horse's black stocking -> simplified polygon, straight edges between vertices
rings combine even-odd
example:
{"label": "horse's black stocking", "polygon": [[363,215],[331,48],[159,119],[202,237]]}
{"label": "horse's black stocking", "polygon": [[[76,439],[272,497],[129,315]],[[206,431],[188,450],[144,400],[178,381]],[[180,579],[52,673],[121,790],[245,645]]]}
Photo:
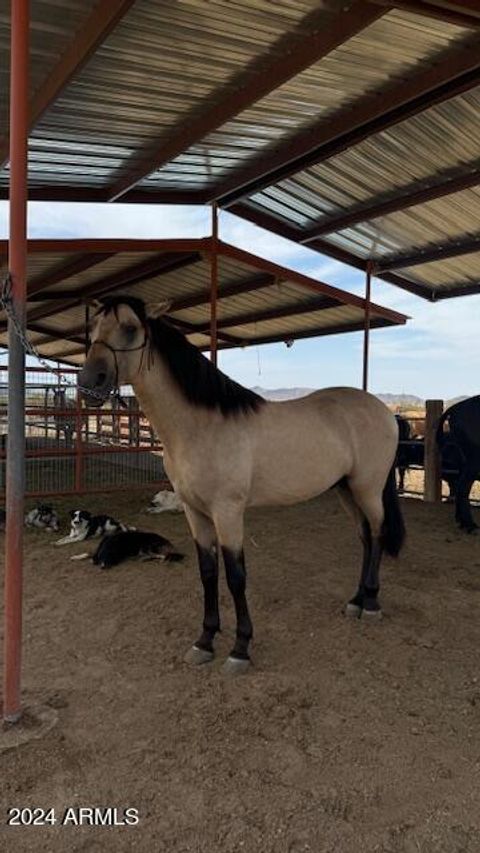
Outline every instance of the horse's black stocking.
{"label": "horse's black stocking", "polygon": [[370,526],[365,518],[362,522],[362,527],[361,538],[363,546],[363,559],[359,584],[357,592],[349,603],[359,608],[363,608],[365,593],[364,589],[366,573],[367,573],[370,563],[371,551],[371,535]]}
{"label": "horse's black stocking", "polygon": [[382,553],[382,546],[378,537],[372,537],[370,525],[365,518],[362,523],[363,560],[359,585],[356,595],[348,602],[351,606],[359,610],[358,615],[361,615],[361,611],[366,611],[370,613],[374,613],[380,611],[380,607],[378,603],[379,579],[379,570]]}
{"label": "horse's black stocking", "polygon": [[216,545],[209,549],[203,547],[196,542],[196,546],[198,558],[200,573],[204,591],[204,612],[203,631],[201,636],[195,644],[196,647],[213,653],[213,640],[216,632],[220,630],[219,610],[218,601],[218,555]]}
{"label": "horse's black stocking", "polygon": [[364,583],[364,595],[363,610],[371,613],[380,612],[380,607],[377,599],[379,588],[379,571],[383,548],[382,547],[381,541],[378,537],[374,537],[371,542],[370,561],[365,574]]}
{"label": "horse's black stocking", "polygon": [[235,552],[228,548],[221,546],[225,565],[227,584],[234,601],[237,623],[235,644],[229,657],[245,660],[249,660],[248,646],[253,634],[252,624],[250,619],[246,597],[246,570],[243,550]]}

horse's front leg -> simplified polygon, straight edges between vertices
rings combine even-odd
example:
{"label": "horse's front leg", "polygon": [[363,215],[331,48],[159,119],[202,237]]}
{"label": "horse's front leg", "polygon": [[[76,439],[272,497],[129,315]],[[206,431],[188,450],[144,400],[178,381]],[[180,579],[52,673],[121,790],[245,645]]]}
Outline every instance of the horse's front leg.
{"label": "horse's front leg", "polygon": [[227,583],[230,592],[233,598],[236,615],[236,638],[235,643],[224,665],[224,672],[235,674],[246,671],[250,666],[249,645],[253,635],[253,628],[249,613],[246,595],[246,571],[243,544],[243,509],[227,512],[224,508],[220,514],[214,514],[214,520],[219,544],[221,548],[225,566]]}
{"label": "horse's front leg", "polygon": [[212,521],[201,513],[185,504],[185,513],[195,542],[201,579],[204,591],[204,616],[201,636],[188,651],[185,657],[186,662],[197,665],[209,662],[214,658],[213,642],[215,635],[220,629],[218,598],[218,555],[215,529]]}

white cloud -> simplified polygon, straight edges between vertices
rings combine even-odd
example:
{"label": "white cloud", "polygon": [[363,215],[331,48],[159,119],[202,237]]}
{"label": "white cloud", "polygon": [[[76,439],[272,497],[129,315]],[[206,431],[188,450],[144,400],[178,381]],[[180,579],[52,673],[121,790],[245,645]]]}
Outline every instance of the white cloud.
{"label": "white cloud", "polygon": [[[203,237],[209,233],[209,211],[205,208],[190,206],[160,206],[156,205],[53,203],[29,202],[29,236],[33,238],[51,237],[122,238]],[[8,207],[6,202],[0,202],[0,235],[6,238],[8,231]]]}

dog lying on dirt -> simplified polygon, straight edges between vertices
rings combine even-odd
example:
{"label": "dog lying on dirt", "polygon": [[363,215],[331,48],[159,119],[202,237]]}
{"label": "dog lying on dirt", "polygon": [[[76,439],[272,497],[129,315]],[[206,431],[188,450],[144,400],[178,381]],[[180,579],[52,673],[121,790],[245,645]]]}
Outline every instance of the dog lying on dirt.
{"label": "dog lying on dirt", "polygon": [[39,505],[28,512],[25,517],[25,526],[33,527],[55,531],[59,531],[59,519],[57,514],[50,505]]}
{"label": "dog lying on dirt", "polygon": [[93,515],[89,512],[85,510],[73,510],[70,512],[71,526],[69,535],[57,540],[56,545],[62,545],[71,544],[98,536],[112,535],[119,532],[126,532],[129,528],[112,517],[104,514],[98,515]]}
{"label": "dog lying on dirt", "polygon": [[147,511],[150,513],[160,513],[169,511],[174,512],[184,512],[183,504],[178,496],[175,492],[168,490],[160,490],[153,498]]}
{"label": "dog lying on dirt", "polygon": [[110,568],[129,558],[140,557],[146,560],[158,559],[164,561],[178,562],[184,559],[184,555],[175,551],[172,542],[156,533],[134,530],[128,530],[115,533],[104,537],[93,554],[85,553],[70,557],[74,560],[81,560],[91,558],[94,564],[103,569]]}

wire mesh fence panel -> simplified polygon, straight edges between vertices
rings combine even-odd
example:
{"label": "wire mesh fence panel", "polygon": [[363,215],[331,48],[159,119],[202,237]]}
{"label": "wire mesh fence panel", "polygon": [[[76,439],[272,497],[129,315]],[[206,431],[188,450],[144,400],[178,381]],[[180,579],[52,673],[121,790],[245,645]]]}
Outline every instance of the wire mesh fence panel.
{"label": "wire mesh fence panel", "polygon": [[[166,480],[163,464],[163,450],[130,389],[125,389],[126,396],[121,401],[113,397],[100,409],[85,409],[76,389],[76,369],[59,369],[50,374],[41,368],[28,368],[26,372],[26,493],[31,496],[62,494],[164,484]],[[0,365],[0,489],[5,490],[5,473],[8,450],[8,370],[6,365]]]}

